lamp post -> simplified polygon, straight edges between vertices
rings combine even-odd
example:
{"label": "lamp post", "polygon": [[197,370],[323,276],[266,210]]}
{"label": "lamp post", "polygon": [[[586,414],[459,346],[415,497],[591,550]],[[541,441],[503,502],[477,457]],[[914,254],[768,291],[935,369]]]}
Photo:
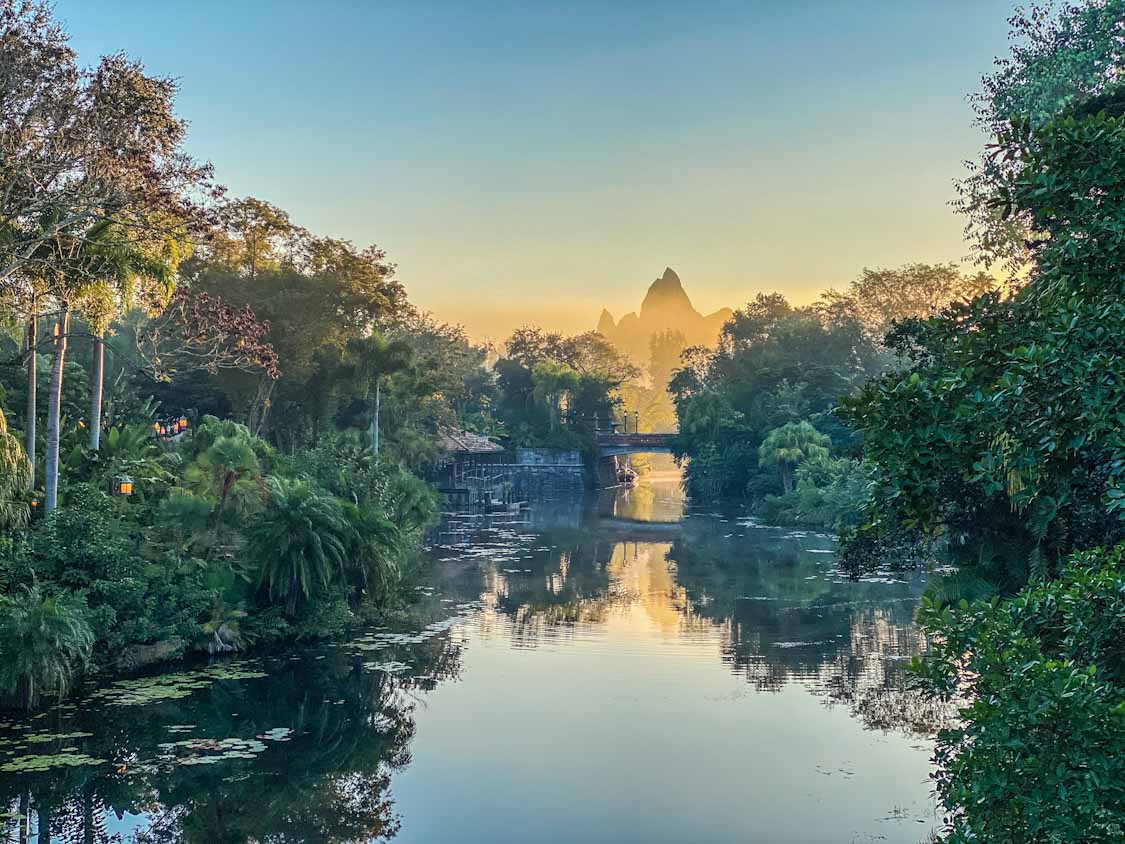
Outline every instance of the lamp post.
{"label": "lamp post", "polygon": [[113,495],[121,497],[127,497],[132,495],[134,491],[134,480],[128,475],[123,474],[115,478],[113,482]]}

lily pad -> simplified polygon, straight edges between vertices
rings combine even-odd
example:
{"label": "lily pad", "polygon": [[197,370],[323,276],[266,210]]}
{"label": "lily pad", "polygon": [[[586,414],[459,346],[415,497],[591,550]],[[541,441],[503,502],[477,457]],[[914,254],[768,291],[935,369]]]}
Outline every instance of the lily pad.
{"label": "lily pad", "polygon": [[58,767],[74,767],[86,765],[96,765],[105,764],[106,760],[92,757],[86,754],[78,753],[62,753],[50,755],[29,755],[18,757],[0,765],[0,771],[14,773],[43,771]]}

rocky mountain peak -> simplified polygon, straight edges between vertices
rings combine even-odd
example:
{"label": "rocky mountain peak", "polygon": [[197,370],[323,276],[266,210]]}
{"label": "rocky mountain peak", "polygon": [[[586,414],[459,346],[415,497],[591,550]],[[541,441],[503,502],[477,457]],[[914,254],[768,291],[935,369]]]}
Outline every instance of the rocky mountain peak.
{"label": "rocky mountain peak", "polygon": [[727,307],[705,316],[696,311],[676,272],[668,266],[661,276],[650,284],[639,311],[627,313],[616,321],[606,308],[602,310],[596,330],[642,366],[647,364],[650,352],[649,341],[654,334],[668,330],[680,331],[688,344],[714,345],[724,322],[732,313]]}
{"label": "rocky mountain peak", "polygon": [[661,277],[652,282],[642,303],[640,313],[641,318],[681,314],[698,316],[676,272],[668,266]]}

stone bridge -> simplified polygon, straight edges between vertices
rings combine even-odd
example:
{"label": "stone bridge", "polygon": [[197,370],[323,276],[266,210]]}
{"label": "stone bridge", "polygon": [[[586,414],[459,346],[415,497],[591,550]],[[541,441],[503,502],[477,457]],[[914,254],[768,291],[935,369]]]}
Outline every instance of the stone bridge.
{"label": "stone bridge", "polygon": [[606,431],[597,433],[597,444],[599,449],[598,472],[598,484],[603,488],[615,486],[619,483],[618,479],[619,457],[632,454],[647,453],[671,453],[672,434],[633,433],[620,433]]}
{"label": "stone bridge", "polygon": [[671,441],[674,434],[632,433],[622,433],[598,432],[597,441],[602,458],[612,457],[640,453],[671,453]]}

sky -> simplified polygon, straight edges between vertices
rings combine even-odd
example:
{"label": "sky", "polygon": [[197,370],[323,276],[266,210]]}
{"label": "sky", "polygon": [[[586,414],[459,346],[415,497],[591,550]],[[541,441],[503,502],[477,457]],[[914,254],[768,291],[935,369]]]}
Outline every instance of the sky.
{"label": "sky", "polygon": [[701,312],[743,304],[759,292],[781,291],[796,303],[807,303],[828,287],[844,287],[865,268],[964,259],[963,222],[948,207],[955,179],[986,140],[974,126],[966,96],[1005,48],[1012,0],[742,0],[738,2],[564,2],[269,0],[57,0],[56,9],[84,63],[118,50],[142,60],[150,72],[179,80],[178,113],[190,123],[188,151],[210,162],[233,196],[253,195],[286,209],[294,221],[316,232],[386,248],[414,302],[479,338],[499,339],[523,323],[572,332],[593,328],[603,305],[617,316],[637,308],[648,284],[671,265]]}

